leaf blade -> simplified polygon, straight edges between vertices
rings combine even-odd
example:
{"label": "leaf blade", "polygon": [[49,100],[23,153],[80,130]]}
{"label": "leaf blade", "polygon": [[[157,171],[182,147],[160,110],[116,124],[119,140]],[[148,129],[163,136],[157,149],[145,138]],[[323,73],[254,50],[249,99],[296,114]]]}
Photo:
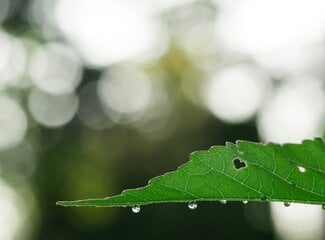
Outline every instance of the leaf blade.
{"label": "leaf blade", "polygon": [[[301,144],[288,144],[280,145],[271,143],[263,144],[237,140],[236,144],[228,143],[224,146],[214,146],[206,151],[200,151],[192,153],[188,162],[181,166],[175,171],[151,179],[145,187],[127,190],[116,196],[98,199],[91,199],[72,201],[59,201],[56,205],[67,206],[88,206],[103,207],[143,205],[155,203],[228,200],[233,201],[275,201],[320,204],[325,204],[325,140],[319,139],[306,140]],[[237,170],[235,160],[241,167]],[[306,171],[301,173],[301,167]]]}

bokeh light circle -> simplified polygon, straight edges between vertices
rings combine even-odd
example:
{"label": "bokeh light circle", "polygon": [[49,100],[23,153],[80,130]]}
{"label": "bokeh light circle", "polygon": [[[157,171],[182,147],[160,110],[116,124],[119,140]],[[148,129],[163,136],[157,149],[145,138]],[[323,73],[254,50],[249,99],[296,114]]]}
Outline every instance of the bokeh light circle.
{"label": "bokeh light circle", "polygon": [[80,104],[78,112],[78,116],[81,121],[87,126],[91,128],[96,130],[100,130],[108,128],[114,125],[116,123],[110,119],[105,113],[98,95],[97,88],[97,82],[91,82],[82,88],[79,94]]}
{"label": "bokeh light circle", "polygon": [[135,114],[140,112],[146,109],[150,102],[151,98],[152,91],[152,87],[151,83],[146,74],[139,69],[132,67],[116,67],[110,69],[104,73],[98,83],[98,93],[100,98],[104,105],[107,109],[111,116],[115,113],[124,114]]}
{"label": "bokeh light circle", "polygon": [[266,104],[260,112],[258,118],[258,127],[261,138],[267,141],[282,143],[287,142],[294,142],[298,143],[307,138],[312,138],[321,134],[321,131],[325,117],[325,93],[322,87],[322,82],[311,78],[303,78],[305,79],[291,81],[281,86],[270,100]]}
{"label": "bokeh light circle", "polygon": [[324,9],[325,5],[324,1],[320,0],[302,0],[298,1],[292,0],[275,0],[271,1],[265,0],[245,0],[234,3],[235,7],[232,5],[224,8],[217,22],[217,34],[229,48],[234,49],[247,54],[261,54],[272,53],[272,51],[281,50],[288,48],[295,48],[321,41],[324,37],[325,17],[322,10]]}
{"label": "bokeh light circle", "polygon": [[16,146],[19,143],[23,140],[27,129],[27,119],[25,113],[21,107],[16,101],[9,97],[5,95],[0,95],[0,135],[0,150]]}
{"label": "bokeh light circle", "polygon": [[72,92],[77,87],[81,80],[81,67],[78,56],[69,48],[67,46],[57,43],[48,43],[44,45],[39,47],[35,51],[32,56],[30,70],[30,75],[32,80],[35,86],[40,89],[49,93],[56,94],[63,94]]}
{"label": "bokeh light circle", "polygon": [[5,32],[0,32],[0,86],[0,90],[17,85],[21,77],[25,70],[26,60],[26,52],[24,47],[21,41],[17,38],[10,35]]}
{"label": "bokeh light circle", "polygon": [[253,116],[261,104],[269,78],[265,74],[253,68],[246,65],[236,65],[226,68],[225,68],[213,75],[209,81],[207,81],[203,88],[202,95],[204,102],[209,110],[217,117],[224,121],[232,123],[238,123],[246,121]]}
{"label": "bokeh light circle", "polygon": [[271,214],[273,219],[273,223],[281,239],[294,240],[318,239],[322,239],[324,224],[323,212],[321,206],[317,205],[295,204],[291,204],[290,207],[286,207],[281,203],[271,203]]}
{"label": "bokeh light circle", "polygon": [[77,95],[73,92],[68,94],[54,95],[47,93],[35,88],[36,89],[31,90],[28,97],[28,106],[31,113],[33,117],[36,121],[42,125],[49,127],[60,127],[70,122],[76,113],[78,108],[78,99]]}
{"label": "bokeh light circle", "polygon": [[15,194],[12,189],[8,186],[0,179],[0,212],[1,210],[0,219],[0,239],[3,240],[8,240],[15,239],[16,236],[21,227],[22,223],[21,215],[19,207],[17,205],[17,200]]}
{"label": "bokeh light circle", "polygon": [[61,0],[56,3],[54,11],[55,17],[58,27],[74,46],[76,46],[86,63],[95,66],[103,66],[133,58],[151,51],[160,40],[161,29],[160,24],[140,9],[135,8],[135,4],[128,4],[123,1],[113,0],[108,1],[104,0],[83,0],[77,4],[72,0]]}

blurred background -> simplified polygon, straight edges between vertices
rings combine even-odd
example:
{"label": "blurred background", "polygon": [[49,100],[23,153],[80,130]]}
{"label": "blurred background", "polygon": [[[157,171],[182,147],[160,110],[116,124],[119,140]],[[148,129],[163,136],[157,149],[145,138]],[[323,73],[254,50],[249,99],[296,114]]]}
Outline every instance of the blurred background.
{"label": "blurred background", "polygon": [[120,193],[123,189],[144,186],[150,178],[175,169],[179,165],[186,162],[191,152],[238,139],[267,142],[296,142],[324,134],[325,122],[325,2],[320,0],[82,0],[0,0],[0,240],[23,239],[200,239],[324,239],[324,212],[321,207],[296,204],[284,208],[283,204],[247,203],[199,203],[197,211],[190,211],[185,204],[152,205],[143,207],[139,214],[133,214],[129,208],[63,208],[54,205],[57,200],[72,200],[93,197],[103,197]]}

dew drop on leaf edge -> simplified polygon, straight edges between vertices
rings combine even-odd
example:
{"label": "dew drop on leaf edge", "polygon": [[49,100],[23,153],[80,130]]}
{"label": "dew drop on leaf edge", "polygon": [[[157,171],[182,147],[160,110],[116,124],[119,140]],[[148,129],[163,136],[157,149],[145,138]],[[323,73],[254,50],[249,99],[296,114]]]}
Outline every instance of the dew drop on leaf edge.
{"label": "dew drop on leaf edge", "polygon": [[267,196],[262,196],[261,199],[261,201],[266,201],[268,199]]}
{"label": "dew drop on leaf edge", "polygon": [[245,200],[241,202],[244,204],[247,204],[248,202],[249,201]]}
{"label": "dew drop on leaf edge", "polygon": [[287,207],[291,206],[290,205],[290,202],[284,202],[284,206]]}
{"label": "dew drop on leaf edge", "polygon": [[131,208],[133,213],[139,213],[141,209],[139,205],[135,205],[137,206],[132,206],[132,208]]}
{"label": "dew drop on leaf edge", "polygon": [[226,204],[227,202],[227,200],[220,200],[219,202],[222,204]]}
{"label": "dew drop on leaf edge", "polygon": [[188,208],[191,210],[195,210],[197,207],[197,203],[195,202],[189,202],[188,204]]}
{"label": "dew drop on leaf edge", "polygon": [[322,204],[322,209],[325,210],[325,204]]}

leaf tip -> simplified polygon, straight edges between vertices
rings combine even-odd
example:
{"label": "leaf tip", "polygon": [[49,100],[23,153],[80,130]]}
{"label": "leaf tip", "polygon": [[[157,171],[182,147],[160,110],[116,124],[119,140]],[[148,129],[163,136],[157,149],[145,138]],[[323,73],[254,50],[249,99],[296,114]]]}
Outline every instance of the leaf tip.
{"label": "leaf tip", "polygon": [[55,204],[55,205],[60,206],[65,206],[65,205],[64,201],[57,201]]}
{"label": "leaf tip", "polygon": [[55,204],[55,205],[60,206],[66,207],[71,206],[76,206],[75,203],[76,202],[70,201],[57,201]]}

